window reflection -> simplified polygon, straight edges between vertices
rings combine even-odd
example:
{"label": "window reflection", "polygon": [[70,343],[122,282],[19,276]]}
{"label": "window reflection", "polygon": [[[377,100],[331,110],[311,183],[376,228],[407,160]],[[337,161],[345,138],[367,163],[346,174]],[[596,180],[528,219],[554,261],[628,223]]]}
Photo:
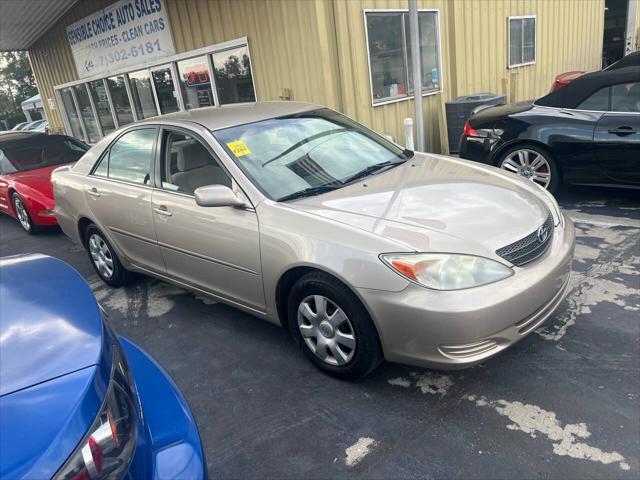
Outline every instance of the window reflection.
{"label": "window reflection", "polygon": [[85,138],[84,137],[81,126],[78,112],[77,112],[70,88],[67,88],[60,90],[60,93],[71,131],[72,135],[77,138],[81,139]]}
{"label": "window reflection", "polygon": [[119,180],[140,184],[148,184],[150,179],[150,168],[156,131],[155,129],[138,129],[124,135],[112,146],[109,154],[108,167],[108,177]]}
{"label": "window reflection", "polygon": [[133,122],[134,120],[125,85],[125,79],[123,75],[119,75],[107,79],[108,86],[119,125],[122,126]]}
{"label": "window reflection", "polygon": [[255,102],[255,95],[248,49],[248,47],[244,46],[218,53],[212,55],[214,69],[215,81],[219,103],[224,104],[246,102]]}
{"label": "window reflection", "polygon": [[135,72],[129,74],[129,79],[132,97],[137,114],[140,119],[143,119],[158,115],[157,114],[156,106],[154,100],[149,73],[146,69],[141,71]]}
{"label": "window reflection", "polygon": [[87,140],[91,143],[97,142],[100,138],[96,120],[94,116],[85,84],[73,86],[76,98],[82,119],[83,119],[88,138]]}
{"label": "window reflection", "polygon": [[90,93],[94,103],[98,116],[98,120],[105,135],[114,130],[115,130],[115,125],[113,120],[105,86],[103,80],[96,80],[88,83]]}
{"label": "window reflection", "polygon": [[178,104],[175,95],[175,90],[171,70],[169,67],[152,71],[152,75],[158,101],[160,108],[161,114],[165,114],[175,112],[179,110]]}
{"label": "window reflection", "polygon": [[213,99],[209,69],[208,69],[206,56],[203,56],[181,61],[177,63],[181,90],[182,91],[186,109],[211,106],[214,104]]}

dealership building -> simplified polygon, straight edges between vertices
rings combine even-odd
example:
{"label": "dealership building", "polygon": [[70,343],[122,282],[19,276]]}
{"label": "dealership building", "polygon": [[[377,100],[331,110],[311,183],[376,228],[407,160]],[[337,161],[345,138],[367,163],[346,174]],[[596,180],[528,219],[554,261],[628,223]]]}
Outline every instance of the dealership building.
{"label": "dealership building", "polygon": [[[191,109],[266,100],[293,100],[313,102],[339,110],[381,133],[392,135],[401,144],[404,140],[403,119],[414,116],[413,88],[407,0],[29,0],[3,0],[0,4],[0,50],[28,50],[44,110],[52,131],[61,131],[93,143],[114,129],[140,119]],[[507,101],[528,100],[545,94],[559,73],[575,70],[599,70],[605,57],[607,62],[636,49],[640,13],[636,0],[419,0],[419,37],[422,66],[423,105],[426,151],[448,152],[446,103],[460,96],[490,91],[505,96]]]}

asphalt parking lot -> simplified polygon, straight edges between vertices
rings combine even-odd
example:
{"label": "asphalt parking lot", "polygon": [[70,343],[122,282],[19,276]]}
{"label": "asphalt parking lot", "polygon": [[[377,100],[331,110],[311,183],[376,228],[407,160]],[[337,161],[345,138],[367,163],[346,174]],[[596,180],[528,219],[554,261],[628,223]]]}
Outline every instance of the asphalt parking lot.
{"label": "asphalt parking lot", "polygon": [[639,478],[640,469],[640,195],[612,190],[574,189],[559,194],[560,204],[576,223],[578,241],[570,294],[547,324],[509,350],[475,368],[457,372],[440,372],[387,364],[361,382],[344,382],[325,376],[304,359],[283,330],[234,309],[161,282],[144,278],[122,290],[104,286],[95,274],[83,250],[55,229],[34,237],[24,234],[15,220],[0,216],[0,256],[39,251],[65,260],[82,273],[109,314],[114,330],[140,344],[164,366],[184,393],[198,422],[211,478],[247,478]]}

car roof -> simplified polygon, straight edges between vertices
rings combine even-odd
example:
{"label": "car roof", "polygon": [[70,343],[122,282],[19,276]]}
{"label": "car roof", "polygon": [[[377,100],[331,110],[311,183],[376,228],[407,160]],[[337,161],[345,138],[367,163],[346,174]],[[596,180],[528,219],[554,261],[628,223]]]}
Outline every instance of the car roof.
{"label": "car roof", "polygon": [[0,146],[8,146],[9,143],[13,144],[17,144],[27,140],[29,143],[41,141],[44,143],[47,141],[53,141],[59,139],[66,139],[71,138],[65,135],[59,135],[55,134],[49,135],[41,131],[8,131],[0,133]]}
{"label": "car roof", "polygon": [[325,107],[311,103],[287,101],[269,101],[263,102],[247,103],[194,109],[147,119],[137,124],[149,123],[154,124],[165,121],[185,121],[198,123],[211,131],[273,118],[296,114]]}
{"label": "car roof", "polygon": [[635,66],[636,68],[640,67],[640,52],[632,52],[626,56],[610,65],[603,70],[608,71],[624,68],[631,66]]}
{"label": "car roof", "polygon": [[631,66],[623,68],[596,72],[586,74],[577,78],[561,89],[554,91],[535,101],[535,105],[560,108],[575,108],[591,95],[602,88],[613,85],[636,82],[640,82],[640,69],[634,66]]}
{"label": "car roof", "polygon": [[7,141],[13,141],[27,139],[31,139],[31,140],[40,136],[46,136],[46,134],[41,132],[36,132],[17,130],[9,130],[4,132],[0,136],[0,143],[3,143]]}

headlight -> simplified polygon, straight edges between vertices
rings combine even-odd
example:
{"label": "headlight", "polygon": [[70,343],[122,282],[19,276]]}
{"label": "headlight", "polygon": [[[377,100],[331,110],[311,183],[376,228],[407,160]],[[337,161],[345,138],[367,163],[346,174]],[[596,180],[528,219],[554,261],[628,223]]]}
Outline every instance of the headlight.
{"label": "headlight", "polygon": [[441,290],[457,290],[480,286],[507,278],[514,273],[512,269],[498,262],[482,257],[459,254],[435,253],[401,253],[397,254],[384,254],[379,257],[391,268],[413,282],[432,289]]}
{"label": "headlight", "polygon": [[558,204],[555,198],[547,189],[536,183],[532,182],[542,191],[544,198],[543,200],[551,211],[554,219],[554,225],[556,226],[562,223],[563,216],[562,215]]}
{"label": "headlight", "polygon": [[115,344],[113,348],[113,364],[110,382],[104,402],[96,418],[84,438],[64,465],[54,477],[54,480],[98,480],[116,478],[122,478],[128,468],[135,451],[136,439],[136,425],[137,421],[134,401],[135,395],[132,389],[132,383],[128,367],[119,345]]}

